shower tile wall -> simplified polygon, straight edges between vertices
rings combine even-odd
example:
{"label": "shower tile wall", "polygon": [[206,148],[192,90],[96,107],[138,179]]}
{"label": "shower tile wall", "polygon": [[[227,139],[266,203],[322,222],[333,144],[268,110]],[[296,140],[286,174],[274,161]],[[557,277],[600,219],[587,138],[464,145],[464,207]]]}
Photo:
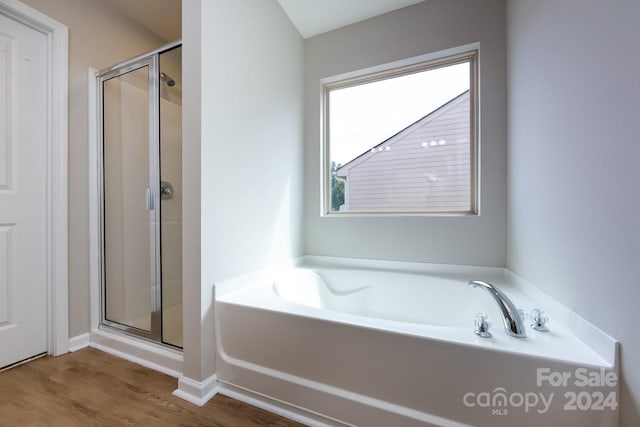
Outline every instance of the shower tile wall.
{"label": "shower tile wall", "polygon": [[164,342],[178,346],[182,346],[182,195],[182,147],[181,64],[181,48],[177,48],[160,55],[160,70],[172,79],[174,83],[171,87],[165,82],[160,82],[160,150],[161,180],[170,183],[173,188],[173,195],[171,199],[162,200],[161,205],[162,290],[163,324],[162,338]]}

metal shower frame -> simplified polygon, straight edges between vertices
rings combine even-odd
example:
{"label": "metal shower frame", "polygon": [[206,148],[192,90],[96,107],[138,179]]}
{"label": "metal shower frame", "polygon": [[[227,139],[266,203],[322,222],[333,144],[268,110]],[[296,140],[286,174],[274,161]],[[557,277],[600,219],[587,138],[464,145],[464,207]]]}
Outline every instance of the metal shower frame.
{"label": "metal shower frame", "polygon": [[[181,46],[182,42],[178,40],[100,71],[96,75],[98,142],[97,157],[99,212],[100,279],[101,283],[100,290],[100,326],[140,337],[154,342],[174,346],[163,342],[162,337],[162,263],[161,259],[160,164],[160,84],[159,55]],[[104,184],[104,103],[103,91],[105,82],[148,66],[149,114],[149,184],[146,196],[146,204],[151,223],[155,224],[150,239],[150,270],[151,318],[150,331],[106,319],[106,276],[105,253],[105,207]]]}

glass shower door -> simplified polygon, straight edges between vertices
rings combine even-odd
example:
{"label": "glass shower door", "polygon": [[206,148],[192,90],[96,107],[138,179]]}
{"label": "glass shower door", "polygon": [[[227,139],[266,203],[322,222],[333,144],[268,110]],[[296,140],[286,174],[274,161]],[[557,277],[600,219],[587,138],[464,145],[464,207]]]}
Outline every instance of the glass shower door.
{"label": "glass shower door", "polygon": [[159,156],[156,144],[158,119],[154,115],[157,95],[154,89],[157,72],[157,59],[153,57],[135,63],[102,77],[102,177],[103,199],[102,210],[103,232],[103,323],[158,341],[161,333],[160,316],[159,229],[158,225],[159,214],[158,197],[159,192],[158,173]]}
{"label": "glass shower door", "polygon": [[162,314],[162,342],[178,347],[182,347],[182,210],[182,100],[181,45],[159,54],[160,82],[159,86],[160,134],[160,184],[161,230]]}

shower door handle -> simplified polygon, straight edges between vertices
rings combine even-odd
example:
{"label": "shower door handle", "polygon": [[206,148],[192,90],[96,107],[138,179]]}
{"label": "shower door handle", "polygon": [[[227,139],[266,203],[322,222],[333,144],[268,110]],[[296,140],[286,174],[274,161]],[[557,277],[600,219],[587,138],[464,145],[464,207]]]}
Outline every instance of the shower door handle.
{"label": "shower door handle", "polygon": [[149,212],[155,209],[155,205],[154,201],[153,192],[151,188],[147,188],[146,191],[146,208]]}

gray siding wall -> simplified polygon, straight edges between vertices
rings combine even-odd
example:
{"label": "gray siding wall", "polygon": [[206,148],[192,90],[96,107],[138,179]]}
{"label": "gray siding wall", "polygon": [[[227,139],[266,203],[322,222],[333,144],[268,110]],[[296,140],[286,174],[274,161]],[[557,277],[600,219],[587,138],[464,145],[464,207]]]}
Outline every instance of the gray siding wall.
{"label": "gray siding wall", "polygon": [[469,211],[471,202],[470,157],[470,101],[469,92],[467,92],[411,126],[380,146],[382,150],[365,154],[340,170],[339,175],[346,176],[346,186],[345,203],[347,211]]}

